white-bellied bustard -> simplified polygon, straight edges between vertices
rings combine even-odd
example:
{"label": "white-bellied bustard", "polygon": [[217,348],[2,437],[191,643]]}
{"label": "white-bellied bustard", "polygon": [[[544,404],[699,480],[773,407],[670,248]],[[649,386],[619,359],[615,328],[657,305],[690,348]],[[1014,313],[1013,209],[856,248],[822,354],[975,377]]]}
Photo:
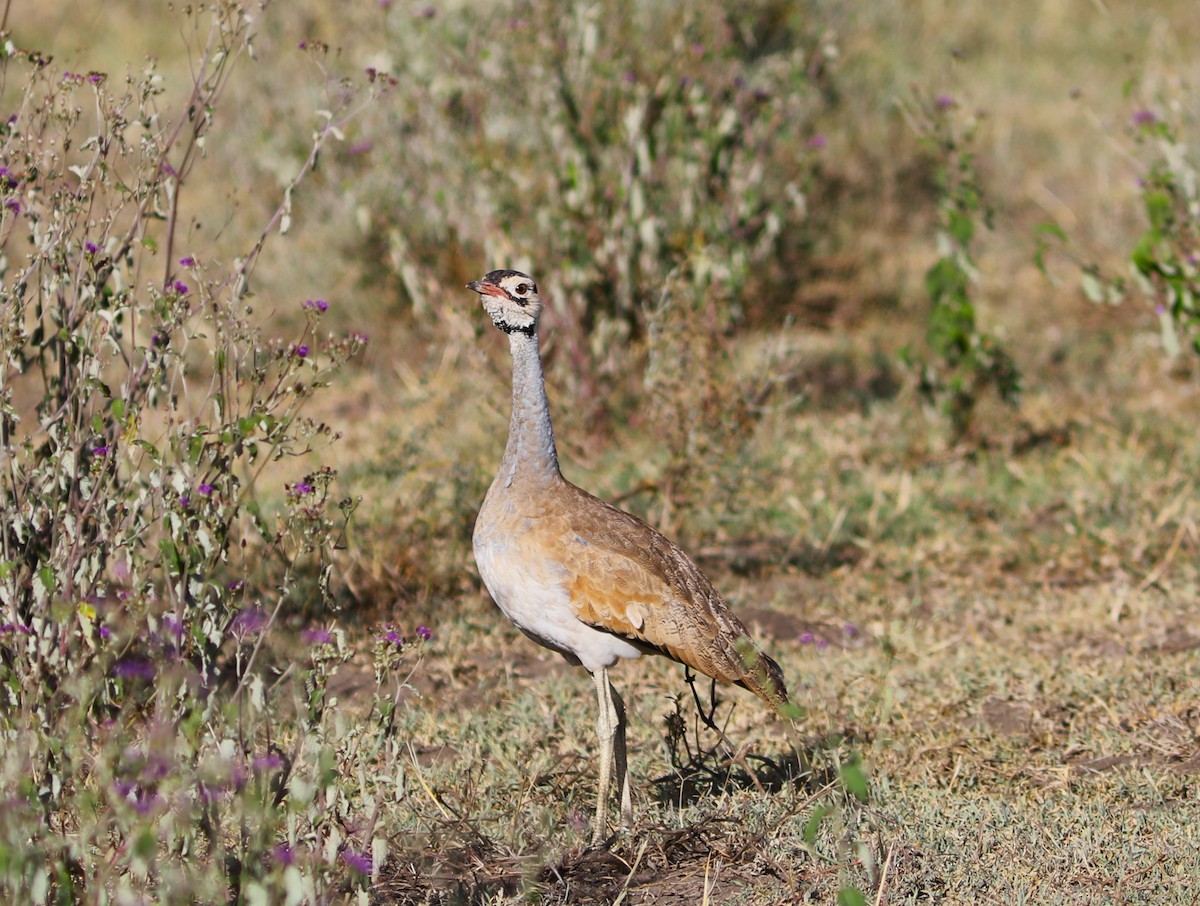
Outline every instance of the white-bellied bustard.
{"label": "white-bellied bustard", "polygon": [[593,677],[599,705],[597,728],[601,747],[599,791],[592,843],[598,846],[605,838],[608,802],[614,765],[619,783],[622,821],[629,825],[632,815],[625,741],[625,708],[607,673],[619,658],[635,658],[647,652],[665,655],[717,680],[746,687],[783,715],[789,699],[780,667],[750,640],[747,630],[700,570],[682,550],[645,522],[606,503],[566,481],[560,472],[543,376],[537,329],[543,305],[533,278],[514,270],[495,270],[467,286],[478,294],[493,324],[508,335],[513,361],[513,396],[509,437],[499,469],[483,503],[474,528],[473,547],[481,577],[497,605],[529,638],[586,668]]}

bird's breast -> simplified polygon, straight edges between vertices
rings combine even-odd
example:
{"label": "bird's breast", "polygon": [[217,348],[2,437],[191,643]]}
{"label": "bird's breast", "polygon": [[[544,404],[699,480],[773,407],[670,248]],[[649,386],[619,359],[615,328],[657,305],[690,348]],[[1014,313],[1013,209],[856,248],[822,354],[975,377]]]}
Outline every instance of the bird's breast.
{"label": "bird's breast", "polygon": [[618,636],[595,629],[580,620],[571,598],[571,583],[568,568],[540,532],[538,519],[520,516],[501,507],[502,518],[487,518],[492,507],[485,503],[474,533],[473,545],[476,562],[484,584],[500,609],[521,631],[540,644],[558,652],[591,671],[610,666],[620,658],[639,657],[641,650]]}

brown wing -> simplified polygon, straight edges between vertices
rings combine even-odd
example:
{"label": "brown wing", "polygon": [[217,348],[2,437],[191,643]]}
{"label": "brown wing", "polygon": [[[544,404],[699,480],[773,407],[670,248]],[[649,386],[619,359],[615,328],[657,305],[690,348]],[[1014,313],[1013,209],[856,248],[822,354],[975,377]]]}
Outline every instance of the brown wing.
{"label": "brown wing", "polygon": [[788,700],[781,668],[751,640],[747,630],[694,562],[680,549],[646,523],[565,482],[563,506],[556,508],[557,535],[565,549],[562,560],[573,609],[582,622],[663,654],[720,681],[743,685],[778,711]]}

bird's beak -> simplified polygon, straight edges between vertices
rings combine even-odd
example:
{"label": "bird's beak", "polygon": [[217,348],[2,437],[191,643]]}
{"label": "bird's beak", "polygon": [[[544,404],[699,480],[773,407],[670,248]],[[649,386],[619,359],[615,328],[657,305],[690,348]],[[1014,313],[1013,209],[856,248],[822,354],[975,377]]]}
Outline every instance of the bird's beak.
{"label": "bird's beak", "polygon": [[505,296],[504,291],[498,286],[481,280],[477,280],[466,284],[467,288],[481,295]]}

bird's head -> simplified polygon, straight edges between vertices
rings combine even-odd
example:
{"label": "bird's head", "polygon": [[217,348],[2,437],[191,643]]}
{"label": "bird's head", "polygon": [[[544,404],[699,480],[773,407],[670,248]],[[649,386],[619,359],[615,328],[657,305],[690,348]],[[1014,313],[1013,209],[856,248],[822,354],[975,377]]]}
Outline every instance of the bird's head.
{"label": "bird's head", "polygon": [[479,294],[483,305],[496,327],[507,333],[519,332],[532,335],[544,307],[535,281],[526,274],[515,270],[499,269],[490,272],[480,280],[473,281],[466,286]]}

